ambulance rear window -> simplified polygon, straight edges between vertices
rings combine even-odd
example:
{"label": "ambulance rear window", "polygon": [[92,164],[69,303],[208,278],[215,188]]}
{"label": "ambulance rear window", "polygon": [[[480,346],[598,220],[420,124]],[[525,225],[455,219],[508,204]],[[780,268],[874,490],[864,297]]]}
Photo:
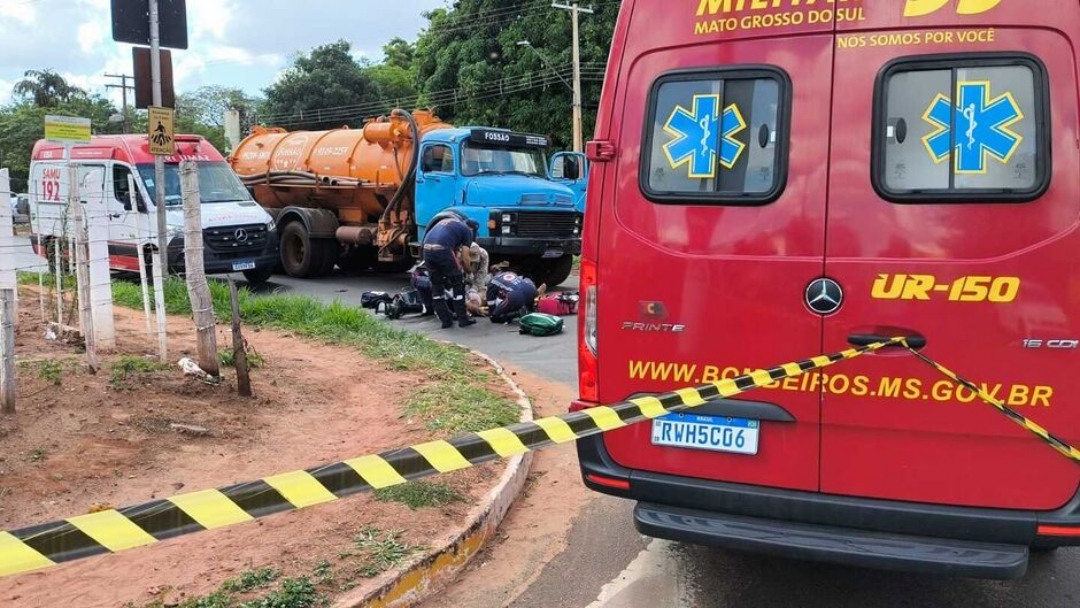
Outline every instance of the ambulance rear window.
{"label": "ambulance rear window", "polygon": [[1047,87],[1043,67],[1034,58],[966,55],[960,57],[901,61],[888,66],[878,81],[875,104],[873,183],[881,196],[894,202],[928,203],[1008,201],[1031,201],[1047,188],[1050,172]]}
{"label": "ambulance rear window", "polygon": [[650,94],[649,115],[640,165],[640,187],[648,198],[656,202],[734,205],[758,205],[774,201],[782,191],[786,174],[786,124],[789,105],[788,78],[778,70],[754,68],[669,73],[658,78]]}

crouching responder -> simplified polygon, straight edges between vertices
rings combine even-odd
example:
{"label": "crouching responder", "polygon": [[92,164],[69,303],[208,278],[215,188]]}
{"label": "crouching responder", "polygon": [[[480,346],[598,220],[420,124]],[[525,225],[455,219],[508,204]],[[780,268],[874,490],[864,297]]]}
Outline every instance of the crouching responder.
{"label": "crouching responder", "polygon": [[539,291],[531,279],[510,271],[503,271],[494,275],[488,284],[487,297],[490,318],[493,323],[507,323],[521,316],[535,311]]}
{"label": "crouching responder", "polygon": [[477,243],[473,242],[469,248],[469,258],[470,262],[467,267],[465,279],[466,283],[478,291],[486,289],[491,276],[490,257],[487,251]]}
{"label": "crouching responder", "polygon": [[424,263],[430,274],[434,310],[441,322],[443,329],[453,327],[453,317],[446,301],[447,291],[452,293],[454,309],[460,328],[475,324],[475,320],[471,319],[466,308],[465,295],[464,273],[462,265],[458,258],[458,252],[469,247],[474,241],[479,226],[475,221],[456,218],[448,218],[439,222],[426,233],[423,242],[423,250]]}

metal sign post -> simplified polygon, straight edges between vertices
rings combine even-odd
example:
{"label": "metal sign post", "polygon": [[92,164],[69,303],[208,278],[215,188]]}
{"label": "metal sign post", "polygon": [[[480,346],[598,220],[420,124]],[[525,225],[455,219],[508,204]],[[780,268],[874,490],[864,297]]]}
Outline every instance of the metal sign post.
{"label": "metal sign post", "polygon": [[[73,159],[73,145],[90,143],[92,136],[91,119],[80,117],[46,115],[44,123],[45,139],[50,142],[62,144],[64,148],[64,159],[67,163],[68,175],[68,206],[67,221],[61,220],[63,234],[56,235],[53,240],[56,276],[57,320],[58,329],[64,327],[63,304],[63,260],[62,251],[65,240],[71,241],[75,239],[68,239],[68,228],[74,218],[71,214],[80,211],[78,201],[78,171]],[[74,247],[68,247],[69,262],[74,269]],[[35,211],[39,224],[42,220],[39,212]],[[37,209],[37,197],[35,197],[35,209]],[[39,277],[39,287],[41,282]]]}
{"label": "metal sign post", "polygon": [[[164,160],[161,155],[155,155],[155,201],[157,217],[157,251],[156,260],[153,266],[155,289],[155,296],[159,333],[159,355],[161,363],[167,363],[167,340],[163,283],[167,272],[167,248],[168,236],[167,215],[165,203],[165,193]],[[158,0],[149,0],[151,56],[151,66],[153,89],[153,101],[155,106],[161,106],[162,89],[160,51],[159,14]]]}

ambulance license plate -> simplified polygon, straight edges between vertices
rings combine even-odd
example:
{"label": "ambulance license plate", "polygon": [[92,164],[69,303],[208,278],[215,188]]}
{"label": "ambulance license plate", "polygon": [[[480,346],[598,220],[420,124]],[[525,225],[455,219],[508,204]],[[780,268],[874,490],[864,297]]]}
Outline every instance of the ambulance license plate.
{"label": "ambulance license plate", "polygon": [[559,249],[547,249],[542,256],[544,258],[559,258],[563,256],[563,250]]}
{"label": "ambulance license plate", "polygon": [[652,445],[752,455],[756,455],[758,451],[760,424],[758,420],[707,416],[679,413],[664,416],[653,420],[652,427]]}
{"label": "ambulance license plate", "polygon": [[240,261],[232,263],[232,270],[235,271],[254,270],[256,266],[255,262],[251,261]]}

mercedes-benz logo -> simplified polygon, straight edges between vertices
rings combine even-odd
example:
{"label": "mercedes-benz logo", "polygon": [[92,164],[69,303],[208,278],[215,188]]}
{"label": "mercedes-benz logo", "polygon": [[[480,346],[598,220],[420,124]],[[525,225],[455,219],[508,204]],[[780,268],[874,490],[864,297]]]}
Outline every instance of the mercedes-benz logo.
{"label": "mercedes-benz logo", "polygon": [[824,316],[835,312],[841,307],[843,299],[843,290],[837,282],[828,278],[822,278],[811,282],[806,291],[806,304],[814,311]]}
{"label": "mercedes-benz logo", "polygon": [[235,233],[235,238],[237,242],[246,242],[248,239],[248,234],[246,230],[242,229],[238,229]]}

